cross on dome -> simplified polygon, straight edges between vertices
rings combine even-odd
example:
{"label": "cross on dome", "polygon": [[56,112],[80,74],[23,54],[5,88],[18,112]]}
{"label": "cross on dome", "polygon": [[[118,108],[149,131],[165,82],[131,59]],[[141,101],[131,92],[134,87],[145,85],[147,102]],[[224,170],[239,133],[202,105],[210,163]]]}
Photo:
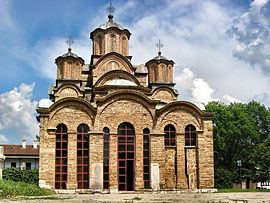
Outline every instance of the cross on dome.
{"label": "cross on dome", "polygon": [[110,0],[110,3],[108,7],[107,8],[108,13],[109,11],[109,15],[113,15],[112,14],[115,10],[115,9],[112,4],[112,1]]}
{"label": "cross on dome", "polygon": [[161,48],[165,45],[162,44],[160,39],[159,39],[157,44],[156,45],[157,49],[158,47],[158,55],[161,55]]}
{"label": "cross on dome", "polygon": [[74,42],[71,37],[70,35],[66,42],[69,47],[69,49],[67,50],[71,51],[71,46]]}

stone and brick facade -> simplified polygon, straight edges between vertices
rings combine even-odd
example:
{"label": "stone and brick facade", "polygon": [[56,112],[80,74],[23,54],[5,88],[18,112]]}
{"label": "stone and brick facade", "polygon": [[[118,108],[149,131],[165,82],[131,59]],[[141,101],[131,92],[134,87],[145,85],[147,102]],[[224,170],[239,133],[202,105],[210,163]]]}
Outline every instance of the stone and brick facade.
{"label": "stone and brick facade", "polygon": [[38,109],[40,126],[40,182],[40,186],[46,188],[68,190],[85,189],[115,192],[119,191],[158,190],[175,189],[179,190],[212,189],[214,185],[212,114],[201,110],[192,103],[185,101],[178,101],[178,92],[174,89],[173,76],[173,70],[174,62],[158,53],[158,56],[141,65],[132,65],[128,51],[130,35],[129,31],[113,21],[113,16],[109,14],[109,20],[91,33],[90,38],[93,42],[93,51],[90,64],[85,64],[83,59],[75,54],[69,49],[67,53],[55,60],[57,67],[57,77],[55,86],[50,86],[49,94],[51,102],[41,102]]}

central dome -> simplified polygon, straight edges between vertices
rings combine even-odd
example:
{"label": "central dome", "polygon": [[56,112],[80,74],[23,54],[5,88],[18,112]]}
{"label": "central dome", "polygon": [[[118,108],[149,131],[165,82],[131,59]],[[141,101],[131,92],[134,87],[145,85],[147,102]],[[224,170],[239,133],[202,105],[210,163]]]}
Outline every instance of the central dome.
{"label": "central dome", "polygon": [[109,21],[105,23],[98,27],[104,30],[109,29],[107,28],[115,27],[121,30],[123,30],[123,28],[120,24],[113,22],[112,18],[113,20],[113,15],[109,14],[111,15],[108,15]]}

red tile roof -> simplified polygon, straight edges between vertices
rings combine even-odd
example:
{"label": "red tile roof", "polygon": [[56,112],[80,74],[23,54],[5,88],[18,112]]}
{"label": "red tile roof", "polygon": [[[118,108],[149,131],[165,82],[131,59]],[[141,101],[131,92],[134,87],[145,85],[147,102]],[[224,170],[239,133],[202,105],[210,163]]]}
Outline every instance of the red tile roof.
{"label": "red tile roof", "polygon": [[26,145],[26,148],[24,149],[23,150],[22,145],[13,145],[5,144],[1,144],[0,146],[3,146],[4,148],[4,155],[17,155],[24,156],[22,155],[31,156],[39,156],[39,146],[38,144],[37,149],[35,149],[34,150],[33,145]]}

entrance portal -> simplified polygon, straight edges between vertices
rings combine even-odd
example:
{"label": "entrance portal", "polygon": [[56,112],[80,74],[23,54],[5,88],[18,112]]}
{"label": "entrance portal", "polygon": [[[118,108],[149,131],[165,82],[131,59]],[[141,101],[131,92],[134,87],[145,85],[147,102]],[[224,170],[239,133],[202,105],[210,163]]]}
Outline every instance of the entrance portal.
{"label": "entrance portal", "polygon": [[133,191],[135,187],[134,188],[135,170],[135,135],[133,126],[129,123],[123,123],[119,125],[118,130],[118,187],[119,191]]}

